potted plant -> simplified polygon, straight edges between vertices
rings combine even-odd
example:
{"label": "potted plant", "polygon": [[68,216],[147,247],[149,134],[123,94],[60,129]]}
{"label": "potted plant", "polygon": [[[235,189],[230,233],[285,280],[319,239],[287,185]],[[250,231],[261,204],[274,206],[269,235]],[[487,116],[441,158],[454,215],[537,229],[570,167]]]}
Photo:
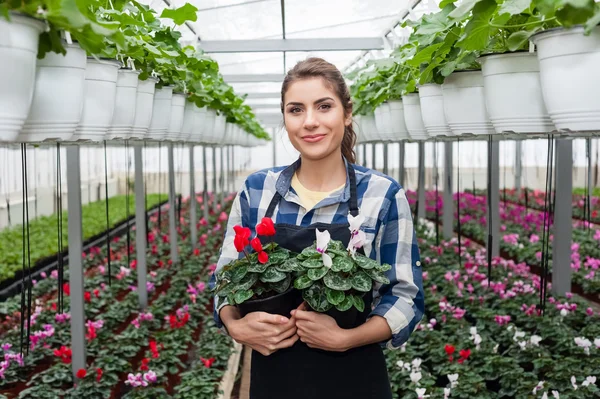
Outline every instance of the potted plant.
{"label": "potted plant", "polygon": [[[235,234],[234,245],[242,257],[224,266],[218,274],[214,292],[221,297],[227,297],[229,304],[237,306],[242,317],[251,312],[260,311],[289,317],[291,311],[299,306],[302,301],[299,292],[295,290],[292,283],[295,273],[304,271],[297,259],[291,255],[289,251],[280,247],[272,241],[264,246],[258,235],[265,237],[271,237],[275,235],[275,229],[271,218],[263,218],[260,224],[256,226],[256,235],[252,240],[250,227],[234,226]],[[248,246],[252,248],[253,252],[247,251]]]}
{"label": "potted plant", "polygon": [[357,252],[364,241],[364,232],[358,229],[361,222],[360,216],[354,218],[350,215],[352,238],[346,249],[341,241],[331,240],[329,232],[316,230],[316,242],[310,247],[306,248],[296,257],[302,269],[294,281],[294,287],[302,292],[302,296],[309,308],[315,311],[327,314],[334,318],[339,326],[347,329],[357,327],[360,323],[359,314],[371,310],[366,308],[365,297],[373,290],[373,281],[389,285],[389,280],[384,273],[392,268],[387,264],[380,264],[376,261]]}

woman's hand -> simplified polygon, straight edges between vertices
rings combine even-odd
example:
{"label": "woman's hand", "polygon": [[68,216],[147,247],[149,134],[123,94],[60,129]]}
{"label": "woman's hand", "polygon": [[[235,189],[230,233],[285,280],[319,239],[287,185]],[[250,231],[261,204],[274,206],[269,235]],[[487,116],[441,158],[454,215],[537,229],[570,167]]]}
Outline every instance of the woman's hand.
{"label": "woman's hand", "polygon": [[338,352],[343,352],[349,349],[347,342],[347,331],[339,327],[333,318],[325,314],[306,310],[305,303],[298,309],[292,311],[292,315],[296,320],[297,334],[300,338],[300,340],[312,348]]}
{"label": "woman's hand", "polygon": [[236,320],[230,320],[227,326],[229,333],[234,340],[250,347],[265,356],[268,356],[280,349],[290,347],[299,339],[297,334],[296,321],[293,317],[290,319],[283,316],[271,314],[263,312],[251,312],[244,317]]}

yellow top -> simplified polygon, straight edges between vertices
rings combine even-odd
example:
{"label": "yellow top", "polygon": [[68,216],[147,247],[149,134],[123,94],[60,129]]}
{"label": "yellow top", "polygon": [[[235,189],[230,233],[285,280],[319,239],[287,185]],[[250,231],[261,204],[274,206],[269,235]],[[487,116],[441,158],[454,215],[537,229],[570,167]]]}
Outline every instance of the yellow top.
{"label": "yellow top", "polygon": [[307,211],[310,210],[320,202],[334,192],[339,190],[345,186],[344,184],[333,190],[325,192],[317,191],[312,191],[304,187],[300,182],[298,178],[296,173],[294,173],[291,184],[298,196],[302,205]]}

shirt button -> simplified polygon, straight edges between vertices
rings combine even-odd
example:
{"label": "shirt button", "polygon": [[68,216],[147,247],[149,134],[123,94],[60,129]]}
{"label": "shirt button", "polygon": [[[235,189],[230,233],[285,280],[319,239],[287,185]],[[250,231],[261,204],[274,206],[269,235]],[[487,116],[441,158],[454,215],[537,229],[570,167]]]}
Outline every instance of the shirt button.
{"label": "shirt button", "polygon": [[420,261],[416,261],[416,266],[421,266],[421,262]]}

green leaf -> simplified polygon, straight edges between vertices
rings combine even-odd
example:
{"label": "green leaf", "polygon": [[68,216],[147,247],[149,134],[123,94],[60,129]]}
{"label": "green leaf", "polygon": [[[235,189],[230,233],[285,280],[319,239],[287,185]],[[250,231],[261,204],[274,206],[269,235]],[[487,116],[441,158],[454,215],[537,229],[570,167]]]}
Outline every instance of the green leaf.
{"label": "green leaf", "polygon": [[437,34],[446,31],[456,22],[449,18],[449,16],[452,12],[456,11],[454,5],[450,5],[443,8],[440,12],[423,16],[421,24],[416,27],[415,34],[423,36],[433,36]]}
{"label": "green leaf", "polygon": [[334,260],[333,258],[331,270],[334,272],[348,271],[352,268],[353,264],[353,260],[349,257],[336,257]]}
{"label": "green leaf", "polygon": [[279,251],[275,251],[270,254],[269,255],[269,260],[270,264],[274,265],[278,265],[280,264],[289,258],[289,251],[285,250],[277,250]]}
{"label": "green leaf", "polygon": [[307,247],[302,251],[300,255],[304,258],[306,259],[309,258],[319,258],[322,256],[321,255],[316,249],[311,247]]}
{"label": "green leaf", "polygon": [[376,270],[381,272],[385,272],[389,270],[391,270],[392,266],[388,264],[384,263],[382,264],[378,264],[375,268]]}
{"label": "green leaf", "polygon": [[270,283],[270,287],[278,293],[282,293],[286,292],[289,288],[291,284],[292,278],[292,276],[288,274],[289,275],[286,275],[285,279],[279,282],[274,283]]}
{"label": "green leaf", "polygon": [[492,31],[492,27],[490,25],[490,21],[493,16],[497,6],[496,2],[493,0],[480,0],[473,9],[473,17],[466,25],[461,39],[457,44],[457,46],[467,50],[475,51],[485,49],[490,39],[490,35]]}
{"label": "green leaf", "polygon": [[451,4],[453,4],[458,0],[442,0],[439,5],[439,8],[442,9]]}
{"label": "green leaf", "polygon": [[499,15],[506,13],[513,15],[519,14],[528,9],[531,4],[531,0],[505,0],[500,6],[498,10]]}
{"label": "green leaf", "polygon": [[[248,273],[237,285],[236,289],[239,290],[246,290],[251,288],[256,282],[259,278],[259,274],[255,273]],[[229,284],[232,285],[234,284]]]}
{"label": "green leaf", "polygon": [[417,67],[422,63],[430,62],[432,58],[432,55],[445,43],[441,42],[436,44],[428,46],[416,53],[412,60],[409,61],[408,64]]}
{"label": "green leaf", "polygon": [[279,282],[284,279],[285,279],[286,275],[287,274],[278,270],[274,267],[269,267],[265,272],[260,275],[260,280],[265,283],[268,282],[272,283]]}
{"label": "green leaf", "polygon": [[310,279],[308,275],[302,275],[294,281],[294,287],[299,290],[303,290],[313,285],[314,281]]}
{"label": "green leaf", "polygon": [[386,277],[384,273],[375,269],[366,269],[368,270],[363,270],[371,279],[382,284],[389,284],[390,280]]}
{"label": "green leaf", "polygon": [[245,277],[248,272],[248,266],[246,265],[242,265],[236,267],[232,269],[230,274],[231,278],[232,283],[238,283]]}
{"label": "green leaf", "polygon": [[336,309],[339,311],[344,312],[350,309],[353,305],[352,295],[346,295],[344,299],[340,304],[336,305]]}
{"label": "green leaf", "polygon": [[362,313],[363,311],[364,313],[365,305],[364,300],[360,297],[356,295],[352,295],[352,301],[357,310]]}
{"label": "green leaf", "polygon": [[460,4],[456,9],[449,14],[449,17],[455,19],[459,20],[463,18],[472,10],[479,0],[465,0],[460,3]]}
{"label": "green leaf", "polygon": [[327,297],[328,301],[333,305],[338,305],[342,303],[346,296],[344,292],[343,291],[333,290],[327,287],[326,289]]}
{"label": "green leaf", "polygon": [[335,251],[343,251],[346,249],[345,248],[342,242],[338,240],[331,240],[328,245],[328,252],[332,250]]}
{"label": "green leaf", "polygon": [[594,2],[586,0],[564,0],[567,4],[556,12],[556,16],[558,20],[564,27],[569,27],[580,24],[584,24],[593,17],[595,9]]}
{"label": "green leaf", "polygon": [[378,265],[377,261],[367,257],[366,256],[357,254],[355,258],[355,261],[358,266],[363,269],[370,269],[374,268]]}
{"label": "green leaf", "polygon": [[356,289],[357,291],[364,292],[371,290],[372,286],[372,281],[370,277],[363,271],[359,271],[358,273],[353,276],[351,280],[352,288]]}
{"label": "green leaf", "polygon": [[191,21],[193,22],[197,21],[197,16],[198,8],[188,3],[184,4],[186,5],[176,9],[164,9],[160,17],[161,18],[168,18],[173,20],[176,25],[181,25],[187,21]]}
{"label": "green leaf", "polygon": [[529,41],[530,37],[537,31],[535,30],[533,31],[517,31],[510,35],[507,41],[507,46],[510,51],[516,51],[523,48],[525,44]]}
{"label": "green leaf", "polygon": [[249,272],[260,273],[264,273],[266,269],[267,269],[269,265],[267,264],[262,264],[258,262],[256,262],[247,267]]}
{"label": "green leaf", "polygon": [[319,283],[315,283],[310,287],[307,290],[303,291],[303,297],[304,299],[312,309],[318,312],[325,312],[333,306],[328,300],[326,292],[323,286]]}
{"label": "green leaf", "polygon": [[343,250],[339,250],[328,248],[327,253],[331,255],[336,255],[336,257],[349,257],[349,256],[348,252],[344,249]]}
{"label": "green leaf", "polygon": [[149,52],[153,54],[158,56],[162,56],[162,52],[156,47],[148,43],[145,43],[144,46]]}
{"label": "green leaf", "polygon": [[596,12],[587,22],[585,26],[585,33],[586,35],[590,33],[594,28],[600,24],[600,7]]}
{"label": "green leaf", "polygon": [[238,291],[234,294],[235,302],[236,304],[240,304],[251,298],[254,294],[255,293],[251,290],[240,290],[242,291]]}
{"label": "green leaf", "polygon": [[295,258],[290,258],[280,264],[275,266],[277,269],[283,272],[300,272],[304,270],[301,265],[299,261]]}
{"label": "green leaf", "polygon": [[319,280],[325,276],[329,270],[327,267],[320,267],[322,268],[314,269],[309,269],[307,274],[310,279],[314,281]]}
{"label": "green leaf", "polygon": [[[318,259],[312,258],[308,259],[302,262],[303,267],[311,269],[323,267],[323,262],[321,257],[317,258]],[[319,256],[321,256],[320,253]]]}
{"label": "green leaf", "polygon": [[349,278],[343,277],[340,273],[331,272],[326,274],[323,280],[324,283],[328,288],[341,291],[346,291],[352,288],[352,284]]}

